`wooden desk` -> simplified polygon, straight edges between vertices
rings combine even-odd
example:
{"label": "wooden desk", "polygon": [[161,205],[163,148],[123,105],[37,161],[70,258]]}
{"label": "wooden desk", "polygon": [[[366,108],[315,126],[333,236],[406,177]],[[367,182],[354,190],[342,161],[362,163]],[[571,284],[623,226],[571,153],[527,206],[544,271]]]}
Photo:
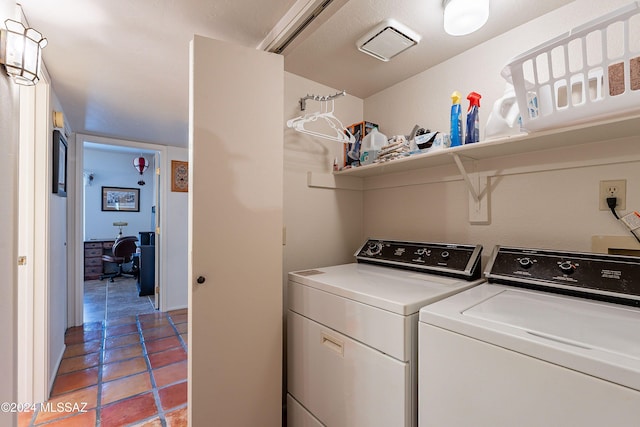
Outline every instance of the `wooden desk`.
{"label": "wooden desk", "polygon": [[92,240],[84,242],[84,280],[90,280],[99,279],[104,270],[102,258],[102,255],[107,254],[111,254],[112,247],[116,239],[105,239],[103,240]]}

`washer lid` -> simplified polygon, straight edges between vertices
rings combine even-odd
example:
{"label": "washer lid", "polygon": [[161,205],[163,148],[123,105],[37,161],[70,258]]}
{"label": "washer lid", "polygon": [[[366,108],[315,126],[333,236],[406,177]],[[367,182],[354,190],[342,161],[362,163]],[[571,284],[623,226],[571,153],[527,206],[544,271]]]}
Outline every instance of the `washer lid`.
{"label": "washer lid", "polygon": [[483,284],[420,309],[420,322],[435,326],[459,334],[612,382],[640,391],[640,309],[622,305],[494,284]]}
{"label": "washer lid", "polygon": [[550,295],[520,292],[513,290],[506,290],[483,302],[462,312],[463,315],[508,325],[521,329],[532,335],[537,336],[561,343],[585,349],[596,349],[638,359],[640,364],[640,312],[620,306],[597,304],[584,300],[572,300],[570,304],[564,299]]}

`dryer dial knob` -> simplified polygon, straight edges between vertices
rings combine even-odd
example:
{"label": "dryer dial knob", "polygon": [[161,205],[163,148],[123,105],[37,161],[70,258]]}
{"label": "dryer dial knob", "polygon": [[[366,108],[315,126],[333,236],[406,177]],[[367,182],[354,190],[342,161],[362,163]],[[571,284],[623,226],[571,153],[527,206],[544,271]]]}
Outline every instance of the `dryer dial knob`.
{"label": "dryer dial knob", "polygon": [[569,261],[564,261],[560,263],[559,262],[559,267],[562,271],[563,273],[568,274],[569,274],[573,273],[576,269],[576,265]]}
{"label": "dryer dial knob", "polygon": [[380,253],[382,249],[383,246],[381,242],[370,242],[368,245],[367,251],[366,251],[368,255],[376,255]]}
{"label": "dryer dial knob", "polygon": [[533,260],[531,260],[531,258],[526,257],[524,258],[519,258],[518,261],[520,266],[524,268],[530,268],[533,264]]}

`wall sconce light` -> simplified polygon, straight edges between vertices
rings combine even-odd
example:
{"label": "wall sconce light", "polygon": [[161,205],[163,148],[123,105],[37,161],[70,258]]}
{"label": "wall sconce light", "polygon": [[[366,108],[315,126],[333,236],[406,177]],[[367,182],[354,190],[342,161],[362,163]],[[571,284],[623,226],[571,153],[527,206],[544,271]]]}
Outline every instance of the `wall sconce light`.
{"label": "wall sconce light", "polygon": [[86,186],[90,186],[92,185],[95,178],[95,174],[92,172],[87,171],[83,171],[83,175],[84,185]]}
{"label": "wall sconce light", "polygon": [[[133,159],[133,165],[136,170],[138,170],[140,175],[142,176],[144,172],[148,169],[149,165],[149,163],[145,157],[141,156],[140,156]],[[145,181],[141,178],[138,182],[138,185],[142,186],[145,185]]]}
{"label": "wall sconce light", "polygon": [[34,85],[39,81],[39,77],[41,70],[42,49],[47,46],[47,39],[39,32],[31,28],[27,28],[20,22],[8,19],[4,21],[6,29],[0,29],[0,63],[4,64],[7,74],[13,79],[15,83],[22,85]]}
{"label": "wall sconce light", "polygon": [[463,36],[474,32],[481,28],[487,21],[489,17],[489,0],[443,0],[444,16],[444,29],[447,34],[455,36]]}

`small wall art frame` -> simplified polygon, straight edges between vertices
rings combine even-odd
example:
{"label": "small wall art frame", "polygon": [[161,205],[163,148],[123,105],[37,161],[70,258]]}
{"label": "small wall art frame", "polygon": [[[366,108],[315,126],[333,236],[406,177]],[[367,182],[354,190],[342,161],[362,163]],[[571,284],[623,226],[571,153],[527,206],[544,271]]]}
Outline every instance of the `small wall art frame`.
{"label": "small wall art frame", "polygon": [[139,202],[140,198],[140,190],[136,188],[110,187],[102,186],[102,211],[134,212],[139,212],[140,210]]}
{"label": "small wall art frame", "polygon": [[189,182],[188,177],[189,173],[188,168],[188,162],[184,161],[171,160],[171,192],[188,192]]}
{"label": "small wall art frame", "polygon": [[54,130],[53,135],[53,141],[52,158],[53,162],[52,167],[52,192],[61,197],[66,197],[67,193],[67,143],[63,133],[58,130]]}

